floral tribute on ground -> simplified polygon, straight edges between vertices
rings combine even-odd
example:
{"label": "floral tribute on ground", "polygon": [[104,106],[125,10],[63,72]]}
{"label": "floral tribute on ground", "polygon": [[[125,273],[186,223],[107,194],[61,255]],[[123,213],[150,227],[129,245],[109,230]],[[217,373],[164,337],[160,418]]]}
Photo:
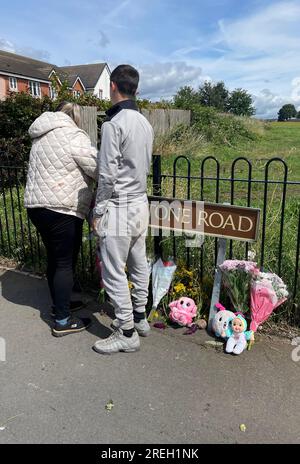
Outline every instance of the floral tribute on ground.
{"label": "floral tribute on ground", "polygon": [[[261,272],[254,261],[225,260],[219,267],[222,272],[224,286],[230,299],[234,312],[234,316],[220,304],[216,305],[219,310],[214,319],[212,327],[216,335],[228,339],[227,344],[232,345],[232,335],[237,342],[244,338],[238,349],[232,349],[232,353],[239,354],[246,348],[245,341],[249,340],[248,349],[250,349],[254,342],[254,334],[260,325],[267,320],[275,309],[287,300],[288,296],[288,291],[286,286],[280,277],[273,273],[269,272]],[[249,313],[251,319],[249,332],[247,330],[247,322],[243,315]],[[243,337],[239,336],[236,329],[239,325],[240,333],[244,333]],[[236,319],[239,317],[242,319],[242,323]]]}
{"label": "floral tribute on ground", "polygon": [[[256,262],[243,260],[226,260],[219,267],[222,273],[223,284],[231,304],[231,308],[225,308],[221,303],[215,304],[218,311],[212,322],[212,329],[216,336],[223,338],[226,343],[225,348],[226,353],[241,354],[246,348],[250,349],[254,341],[254,334],[260,325],[267,320],[275,309],[287,300],[288,296],[287,287],[279,276],[270,272],[261,272]],[[198,274],[197,270],[187,269],[183,262],[175,263],[174,258],[168,258],[165,262],[161,258],[156,261],[150,260],[149,271],[152,275],[152,289],[153,305],[148,319],[157,329],[165,329],[170,325],[174,327],[187,327],[185,334],[193,334],[199,329],[207,329],[207,317],[204,312],[210,300],[212,287],[212,277],[205,277],[201,283]]]}
{"label": "floral tribute on ground", "polygon": [[169,324],[173,327],[187,327],[185,334],[189,335],[194,333],[199,329],[205,329],[207,326],[206,318],[202,317],[203,302],[208,301],[210,297],[203,289],[209,287],[209,294],[212,284],[207,277],[201,285],[197,270],[193,270],[187,269],[184,263],[180,261],[176,264],[171,256],[165,261],[159,259],[152,265],[152,292],[153,304],[148,318],[149,322],[153,322],[154,327],[160,329],[165,329]]}

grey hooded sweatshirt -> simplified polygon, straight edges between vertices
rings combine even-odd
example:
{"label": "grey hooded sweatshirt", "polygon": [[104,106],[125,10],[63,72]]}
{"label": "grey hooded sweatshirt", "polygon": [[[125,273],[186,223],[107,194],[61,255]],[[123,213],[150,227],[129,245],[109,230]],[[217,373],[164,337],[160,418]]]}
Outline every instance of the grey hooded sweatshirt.
{"label": "grey hooded sweatshirt", "polygon": [[107,121],[103,123],[101,131],[101,146],[98,161],[99,170],[98,187],[94,211],[94,217],[99,217],[103,215],[107,206],[108,202],[117,205],[127,203],[131,203],[146,196],[147,186],[147,176],[150,170],[153,142],[153,131],[152,127],[145,117],[140,113],[134,101],[130,100],[125,100],[111,107],[107,112]]}

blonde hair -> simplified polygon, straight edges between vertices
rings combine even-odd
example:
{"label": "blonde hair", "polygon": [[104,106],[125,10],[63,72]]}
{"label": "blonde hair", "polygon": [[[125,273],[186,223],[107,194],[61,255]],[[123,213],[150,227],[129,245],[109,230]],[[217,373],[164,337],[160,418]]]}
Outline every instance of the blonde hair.
{"label": "blonde hair", "polygon": [[55,111],[59,111],[63,112],[69,116],[70,116],[77,126],[80,126],[81,122],[81,116],[80,105],[71,102],[63,101],[57,107]]}

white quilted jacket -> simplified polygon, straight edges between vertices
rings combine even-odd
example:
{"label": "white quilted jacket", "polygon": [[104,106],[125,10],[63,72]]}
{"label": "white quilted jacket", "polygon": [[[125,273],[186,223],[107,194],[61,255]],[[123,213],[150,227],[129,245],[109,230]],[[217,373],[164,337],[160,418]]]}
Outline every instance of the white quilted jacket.
{"label": "white quilted jacket", "polygon": [[34,207],[65,208],[85,216],[88,212],[90,206],[92,195],[93,179],[97,180],[97,150],[93,147],[87,134],[77,126],[69,116],[62,112],[45,112],[33,122],[29,129],[29,133],[33,141],[29,161],[29,165],[24,200],[25,207],[30,208]]}

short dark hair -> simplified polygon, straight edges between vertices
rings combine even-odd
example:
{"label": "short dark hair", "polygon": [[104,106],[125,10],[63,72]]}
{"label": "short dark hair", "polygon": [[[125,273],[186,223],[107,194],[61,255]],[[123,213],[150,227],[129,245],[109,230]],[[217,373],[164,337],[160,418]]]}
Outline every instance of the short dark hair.
{"label": "short dark hair", "polygon": [[135,96],[139,81],[139,73],[135,68],[130,65],[124,64],[126,65],[120,65],[115,68],[112,72],[110,77],[110,81],[115,83],[118,89],[121,94],[129,97],[133,97]]}

